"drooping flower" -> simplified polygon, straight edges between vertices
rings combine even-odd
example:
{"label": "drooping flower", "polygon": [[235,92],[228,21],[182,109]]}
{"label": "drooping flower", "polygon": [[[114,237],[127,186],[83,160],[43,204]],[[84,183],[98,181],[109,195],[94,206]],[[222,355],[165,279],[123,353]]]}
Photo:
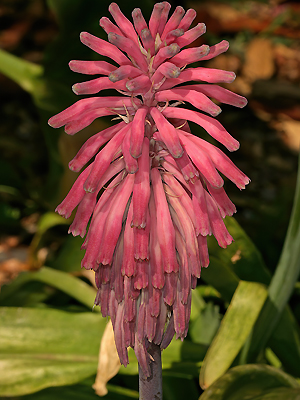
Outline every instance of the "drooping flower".
{"label": "drooping flower", "polygon": [[[139,8],[132,12],[133,24],[122,14],[116,2],[110,5],[109,10],[116,24],[104,17],[100,19],[100,25],[108,35],[108,42],[83,31],[80,37],[82,43],[101,55],[110,58],[113,63],[102,61],[70,61],[70,69],[76,72],[100,77],[73,85],[75,94],[93,94],[97,96],[82,99],[49,120],[49,124],[55,128],[65,126],[66,133],[73,135],[92,123],[97,118],[110,115],[119,117],[121,121],[89,138],[69,165],[70,169],[77,172],[83,169],[67,196],[57,208],[57,212],[67,218],[78,205],[77,212],[68,232],[84,237],[89,222],[89,229],[82,247],[86,250],[81,266],[94,270],[98,289],[95,304],[100,305],[103,316],[110,316],[114,327],[116,345],[121,362],[126,366],[128,362],[127,347],[133,347],[144,374],[149,376],[149,358],[147,347],[152,342],[166,348],[174,335],[182,339],[187,335],[191,303],[191,289],[195,288],[202,268],[209,266],[207,235],[213,234],[221,247],[229,245],[233,240],[222,220],[237,210],[224,191],[222,174],[242,189],[250,181],[219,148],[190,133],[189,121],[198,124],[230,151],[238,150],[239,144],[215,118],[221,111],[220,107],[209,98],[238,107],[246,106],[246,99],[214,83],[231,83],[236,75],[232,72],[202,67],[188,68],[188,64],[213,58],[227,50],[229,42],[223,41],[213,46],[187,47],[205,32],[205,25],[201,23],[190,29],[196,13],[192,8],[185,12],[179,5],[168,20],[170,3],[155,3],[148,25]],[[118,96],[102,96],[98,93],[106,89],[117,89]],[[193,106],[188,109],[183,107],[184,101]]]}

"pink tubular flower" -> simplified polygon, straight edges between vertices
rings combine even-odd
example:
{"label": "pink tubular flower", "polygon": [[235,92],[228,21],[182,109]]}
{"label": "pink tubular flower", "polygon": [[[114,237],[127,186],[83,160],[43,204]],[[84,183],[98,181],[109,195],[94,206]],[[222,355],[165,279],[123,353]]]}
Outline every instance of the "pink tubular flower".
{"label": "pink tubular flower", "polygon": [[[144,375],[149,376],[149,355],[147,351],[150,341],[166,348],[174,336],[183,339],[187,334],[191,303],[191,289],[195,288],[202,269],[209,264],[206,236],[213,234],[221,247],[225,247],[233,241],[223,222],[224,216],[233,214],[236,210],[223,188],[224,181],[220,173],[232,181],[241,190],[250,181],[219,148],[190,133],[189,121],[198,124],[230,151],[238,150],[239,144],[215,118],[222,110],[212,99],[242,108],[247,104],[246,99],[216,84],[233,81],[235,73],[202,67],[188,68],[187,64],[212,58],[227,50],[228,44],[225,40],[211,47],[206,45],[180,50],[206,32],[204,23],[189,28],[197,13],[191,9],[186,12],[178,6],[168,21],[170,3],[164,2],[155,4],[148,26],[139,8],[132,11],[133,25],[122,13],[114,2],[108,7],[116,25],[107,18],[101,18],[100,24],[108,35],[108,42],[86,33],[80,34],[81,42],[101,55],[113,59],[113,64],[106,61],[70,61],[70,68],[77,73],[103,75],[72,86],[75,94],[93,94],[97,96],[83,99],[51,118],[48,123],[55,128],[65,126],[66,133],[73,135],[101,116],[117,115],[122,121],[90,137],[70,163],[71,170],[78,171],[90,162],[80,174],[66,198],[57,208],[57,212],[67,218],[78,205],[77,213],[70,229],[71,234],[84,236],[89,220],[90,224],[83,246],[86,252],[82,262],[83,267],[94,270],[98,289],[95,304],[100,305],[103,317],[110,316],[114,327],[116,345],[121,362],[126,366],[128,362],[127,347],[133,347]],[[118,96],[102,97],[100,91],[116,88]],[[189,110],[182,107],[183,101],[191,104]]]}

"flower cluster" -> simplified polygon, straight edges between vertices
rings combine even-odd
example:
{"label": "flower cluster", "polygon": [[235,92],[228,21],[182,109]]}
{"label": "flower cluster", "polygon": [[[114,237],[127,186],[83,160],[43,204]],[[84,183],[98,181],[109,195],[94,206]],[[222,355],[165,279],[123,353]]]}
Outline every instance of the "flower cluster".
{"label": "flower cluster", "polygon": [[[185,11],[179,5],[168,20],[170,3],[155,3],[148,25],[138,7],[132,12],[133,24],[123,15],[116,3],[110,5],[109,10],[116,24],[105,17],[100,19],[100,25],[108,35],[108,42],[83,31],[80,37],[82,43],[101,55],[109,58],[114,62],[98,61],[70,61],[71,71],[91,75],[103,75],[94,79],[73,85],[73,91],[78,95],[97,94],[93,97],[82,99],[49,120],[49,124],[56,129],[65,125],[65,132],[72,135],[89,125],[97,118],[110,115],[119,116],[120,122],[90,137],[69,165],[70,169],[77,172],[85,166],[67,196],[57,208],[57,212],[67,218],[78,205],[77,211],[69,232],[84,237],[90,220],[90,224],[83,246],[86,251],[82,263],[83,267],[94,270],[98,290],[95,304],[100,305],[103,316],[110,316],[114,327],[116,345],[121,362],[126,366],[128,362],[127,347],[133,347],[144,374],[149,376],[149,356],[147,350],[150,342],[166,347],[174,336],[183,339],[187,334],[191,303],[191,289],[196,286],[202,267],[208,267],[207,235],[213,234],[221,247],[225,247],[233,241],[223,222],[224,216],[233,214],[236,210],[223,188],[224,181],[219,172],[243,189],[250,181],[219,148],[191,134],[188,120],[198,124],[230,151],[238,150],[239,144],[215,118],[222,110],[210,97],[220,102],[243,108],[246,104],[246,99],[214,83],[232,82],[236,77],[233,72],[201,67],[187,68],[188,64],[210,59],[228,50],[228,42],[223,41],[211,47],[204,45],[194,48],[188,46],[205,32],[205,25],[201,23],[189,29],[197,13],[192,9]],[[101,97],[97,93],[106,89],[116,89],[119,95]],[[185,101],[193,106],[187,109],[182,107]]]}

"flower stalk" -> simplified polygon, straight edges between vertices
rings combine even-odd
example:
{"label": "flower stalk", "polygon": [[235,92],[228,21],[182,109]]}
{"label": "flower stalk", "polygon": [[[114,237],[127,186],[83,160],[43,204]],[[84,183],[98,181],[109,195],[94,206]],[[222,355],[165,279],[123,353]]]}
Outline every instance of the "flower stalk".
{"label": "flower stalk", "polygon": [[161,354],[161,350],[160,346],[156,345],[152,343],[152,344],[148,350],[150,357],[150,376],[145,376],[141,367],[139,365],[139,399],[142,400],[151,400],[149,399],[161,400],[163,395],[162,388],[162,371]]}

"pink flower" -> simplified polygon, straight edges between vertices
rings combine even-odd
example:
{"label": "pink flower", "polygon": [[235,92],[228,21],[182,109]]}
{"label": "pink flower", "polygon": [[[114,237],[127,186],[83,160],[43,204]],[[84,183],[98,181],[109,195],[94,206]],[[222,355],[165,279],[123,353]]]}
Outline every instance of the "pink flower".
{"label": "pink flower", "polygon": [[[190,133],[189,121],[198,124],[230,151],[238,150],[239,144],[215,118],[222,110],[212,99],[243,108],[247,103],[246,99],[214,83],[232,82],[236,75],[232,72],[198,67],[188,69],[187,64],[212,58],[228,49],[226,40],[211,47],[204,45],[197,48],[184,48],[205,32],[205,24],[199,24],[189,29],[196,14],[192,8],[186,12],[178,6],[168,21],[170,3],[162,2],[155,5],[148,25],[139,8],[132,11],[133,25],[122,13],[116,3],[111,3],[109,10],[117,25],[102,17],[99,23],[108,35],[109,43],[85,32],[80,35],[81,42],[101,55],[111,58],[112,64],[105,61],[70,61],[70,68],[75,72],[101,76],[94,79],[73,85],[75,94],[95,94],[96,96],[80,100],[48,121],[53,128],[64,126],[66,133],[73,135],[98,118],[106,115],[119,116],[120,122],[91,137],[70,163],[71,170],[79,171],[90,162],[80,174],[69,193],[55,211],[68,218],[78,205],[77,213],[70,229],[73,235],[84,236],[89,220],[90,224],[83,246],[86,251],[82,263],[83,267],[94,270],[98,289],[95,304],[100,305],[103,316],[110,316],[114,327],[116,345],[122,364],[128,365],[127,347],[132,346],[145,375],[149,375],[149,356],[147,350],[150,341],[159,344],[162,349],[168,346],[173,336],[183,339],[187,335],[191,303],[191,289],[195,288],[203,267],[209,264],[206,236],[213,234],[221,247],[225,247],[233,241],[223,222],[224,216],[233,214],[236,210],[223,188],[224,181],[220,172],[242,189],[249,183],[248,179],[219,148]],[[99,91],[115,88],[118,92],[118,96],[100,97]],[[185,110],[183,102],[189,103],[194,107]]]}

